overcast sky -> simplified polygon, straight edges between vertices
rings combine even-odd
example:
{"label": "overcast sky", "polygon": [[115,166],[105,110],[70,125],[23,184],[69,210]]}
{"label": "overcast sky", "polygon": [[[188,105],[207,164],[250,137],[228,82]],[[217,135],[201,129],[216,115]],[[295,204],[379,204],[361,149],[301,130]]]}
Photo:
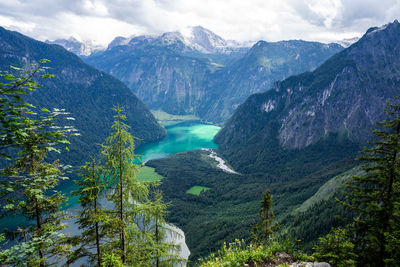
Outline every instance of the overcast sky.
{"label": "overcast sky", "polygon": [[224,38],[242,41],[250,40],[254,41],[259,40],[274,41],[292,39],[301,39],[328,42],[362,35],[369,27],[382,25],[399,18],[400,14],[400,0],[0,0],[0,25],[8,29],[15,30],[40,40],[75,37],[81,40],[95,40],[98,44],[107,45],[115,36],[128,36],[140,34],[156,34],[169,31],[181,30],[188,26],[200,25],[209,29]]}

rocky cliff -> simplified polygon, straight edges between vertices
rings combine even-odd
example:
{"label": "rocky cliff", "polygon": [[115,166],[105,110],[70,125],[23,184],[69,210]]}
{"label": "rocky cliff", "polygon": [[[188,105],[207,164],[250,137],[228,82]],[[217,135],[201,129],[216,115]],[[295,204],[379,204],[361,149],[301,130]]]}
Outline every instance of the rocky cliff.
{"label": "rocky cliff", "polygon": [[246,151],[249,146],[257,147],[257,153],[270,153],[268,145],[273,140],[278,140],[281,149],[298,150],[309,146],[327,138],[333,134],[337,136],[338,140],[348,140],[355,143],[363,144],[371,137],[370,130],[375,127],[375,122],[385,120],[384,108],[387,100],[400,93],[400,25],[397,21],[378,28],[370,28],[358,42],[332,57],[314,71],[291,77],[285,80],[275,83],[270,91],[250,96],[238,109],[225,126],[214,139],[223,149],[233,154],[237,152],[235,157],[240,157],[240,153]]}

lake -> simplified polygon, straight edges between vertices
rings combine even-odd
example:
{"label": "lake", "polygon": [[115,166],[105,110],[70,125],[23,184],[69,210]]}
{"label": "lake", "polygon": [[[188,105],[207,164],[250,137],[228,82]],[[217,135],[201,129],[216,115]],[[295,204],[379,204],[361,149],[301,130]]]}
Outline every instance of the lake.
{"label": "lake", "polygon": [[195,121],[186,121],[184,122],[179,122],[174,124],[166,125],[167,135],[162,140],[144,145],[137,149],[136,153],[141,155],[143,157],[143,161],[147,161],[153,159],[157,159],[166,157],[169,155],[202,148],[217,148],[217,145],[213,141],[214,135],[219,131],[220,127],[213,125],[205,124]]}
{"label": "lake", "polygon": [[[197,121],[184,121],[165,124],[167,135],[161,140],[146,144],[138,148],[135,152],[142,156],[142,161],[144,162],[153,159],[163,158],[176,153],[199,149],[202,148],[217,148],[217,145],[213,141],[215,134],[219,131],[220,127],[201,123]],[[20,223],[25,220],[21,217],[7,217],[0,220],[0,226],[4,227],[13,228],[16,226],[16,220]],[[77,197],[69,196],[68,204],[65,208],[72,210],[79,208]],[[68,195],[71,191],[76,189],[70,180],[66,185],[60,187],[61,190]],[[177,242],[181,243],[182,248],[182,252],[181,256],[187,258],[189,254],[184,239]],[[77,225],[71,225],[68,232],[78,233]],[[177,230],[181,231],[178,227]]]}

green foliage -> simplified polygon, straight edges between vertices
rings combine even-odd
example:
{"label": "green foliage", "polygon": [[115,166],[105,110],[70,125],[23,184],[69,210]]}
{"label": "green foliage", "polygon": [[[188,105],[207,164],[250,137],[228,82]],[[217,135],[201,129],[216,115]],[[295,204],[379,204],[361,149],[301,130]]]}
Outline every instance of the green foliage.
{"label": "green foliage", "polygon": [[[1,149],[14,147],[13,161],[1,173],[2,216],[13,214],[25,216],[27,221],[22,222],[15,234],[19,239],[14,246],[1,252],[1,262],[8,264],[18,264],[25,263],[36,266],[45,266],[50,258],[52,262],[60,260],[69,252],[70,246],[66,243],[66,239],[61,232],[66,226],[61,221],[67,218],[66,213],[61,211],[61,207],[67,200],[66,196],[55,189],[61,180],[68,179],[62,175],[67,166],[62,166],[57,160],[51,163],[46,162],[47,154],[52,151],[60,152],[59,147],[69,145],[68,136],[77,134],[73,126],[57,126],[56,121],[62,118],[71,119],[65,111],[60,109],[49,110],[45,108],[39,109],[28,103],[22,98],[41,86],[32,81],[35,75],[43,71],[39,64],[31,70],[26,71],[22,69],[12,68],[22,73],[19,78],[11,74],[1,76],[9,82],[0,84],[2,99],[0,104],[1,120]],[[49,78],[53,75],[45,74],[41,78]],[[41,64],[48,62],[42,59]],[[10,159],[10,155],[2,154]]]}
{"label": "green foliage", "polygon": [[96,163],[94,157],[91,162],[81,167],[80,180],[74,181],[79,188],[71,194],[78,196],[78,200],[82,208],[78,214],[78,220],[79,228],[83,232],[78,236],[76,236],[71,239],[72,243],[78,246],[69,257],[68,263],[72,263],[78,259],[84,257],[89,257],[91,263],[100,266],[102,261],[101,242],[105,235],[104,229],[104,224],[109,221],[109,217],[102,208],[99,201],[106,189],[101,174],[102,170]]}
{"label": "green foliage", "polygon": [[[276,257],[278,252],[284,252],[289,253],[291,261],[298,259],[305,259],[306,256],[295,251],[291,242],[287,241],[279,242],[275,240],[266,245],[255,245],[253,244],[247,245],[245,241],[236,239],[234,242],[228,244],[228,247],[225,242],[222,248],[216,253],[212,253],[207,259],[200,259],[200,267],[207,267],[240,266],[245,266],[250,263],[256,264],[259,263],[261,267],[264,264],[270,264],[267,266],[275,266],[279,265],[279,261]],[[287,264],[292,262],[281,262],[280,264],[285,263]]]}
{"label": "green foliage", "polygon": [[[41,121],[35,120],[32,115],[35,114],[35,107],[25,101],[26,96],[42,86],[34,82],[34,77],[45,71],[46,67],[41,67],[49,60],[41,60],[39,65],[34,65],[32,69],[26,70],[12,66],[10,67],[13,72],[20,73],[15,75],[7,71],[0,71],[0,152],[0,156],[9,159],[11,159],[8,148],[17,148],[24,142],[27,134],[27,130],[33,127]],[[41,78],[49,78],[53,76],[49,74],[43,74]],[[51,112],[47,109],[43,108],[40,110],[47,112]]]}
{"label": "green foliage", "polygon": [[155,262],[160,266],[179,259],[175,254],[177,247],[172,243],[165,242],[165,217],[167,205],[162,201],[161,192],[152,190],[157,186],[157,182],[139,182],[136,176],[140,168],[136,163],[138,156],[134,153],[135,146],[134,142],[135,138],[128,131],[129,127],[122,122],[125,118],[121,109],[118,105],[114,110],[117,113],[112,127],[113,131],[102,147],[102,154],[104,163],[102,176],[105,183],[107,201],[111,202],[113,207],[105,211],[109,216],[109,220],[104,225],[104,230],[106,234],[106,242],[103,247],[104,253],[108,258],[113,257],[119,258],[122,264],[137,266],[148,266]]}
{"label": "green foliage", "polygon": [[326,237],[320,237],[318,245],[314,247],[315,251],[313,255],[316,260],[328,262],[334,267],[338,266],[339,267],[355,266],[355,260],[357,256],[354,252],[354,243],[350,242],[347,234],[344,229],[340,228],[336,228],[331,231]]}
{"label": "green foliage", "polygon": [[210,189],[211,188],[207,187],[195,185],[195,186],[192,187],[185,192],[188,194],[190,194],[198,196],[203,192],[204,192]]}
{"label": "green foliage", "polygon": [[383,266],[391,263],[400,261],[399,253],[391,253],[400,249],[397,235],[400,229],[399,203],[400,195],[400,170],[399,166],[400,162],[399,152],[400,148],[400,104],[398,104],[400,97],[395,97],[396,104],[389,103],[386,112],[390,119],[376,124],[381,128],[373,131],[376,137],[371,147],[364,149],[359,159],[366,163],[364,169],[366,176],[355,176],[348,184],[349,191],[345,205],[355,212],[357,215],[348,227],[353,236],[352,241],[355,245],[355,251],[358,256],[357,263],[361,265],[369,264],[377,266]]}
{"label": "green foliage", "polygon": [[252,239],[253,242],[259,244],[268,244],[272,235],[280,226],[277,222],[273,224],[273,220],[275,217],[272,207],[273,204],[271,194],[268,188],[263,194],[261,203],[260,207],[259,216],[260,222],[253,226],[254,232],[251,233]]}
{"label": "green foliage", "polygon": [[[207,152],[201,151],[194,151],[176,154],[164,159],[148,161],[146,165],[155,168],[157,172],[164,177],[163,182],[160,186],[166,200],[172,202],[171,211],[166,220],[176,225],[184,231],[186,236],[186,242],[191,252],[190,260],[194,260],[199,257],[204,257],[217,250],[223,245],[223,241],[232,242],[237,238],[244,239],[249,243],[251,226],[257,223],[255,219],[259,211],[260,200],[266,188],[270,188],[274,198],[276,219],[279,223],[295,209],[317,192],[320,186],[330,179],[354,166],[355,162],[352,158],[353,151],[344,149],[335,154],[330,152],[339,145],[333,140],[329,140],[313,145],[304,150],[290,152],[282,150],[274,152],[274,156],[283,160],[255,166],[249,174],[246,170],[242,175],[226,173],[215,167]],[[285,232],[293,226],[301,226],[301,237],[313,237],[306,242],[310,252],[314,242],[323,234],[328,233],[332,226],[338,226],[336,221],[333,222],[336,208],[329,204],[329,209],[317,211],[323,213],[321,217],[316,215],[308,220],[310,214],[297,221],[297,224],[288,226],[293,219],[288,219],[279,232]],[[211,189],[197,196],[186,194],[186,191],[196,185],[206,186]],[[247,161],[239,164],[246,165]],[[218,152],[219,156],[223,153]]]}

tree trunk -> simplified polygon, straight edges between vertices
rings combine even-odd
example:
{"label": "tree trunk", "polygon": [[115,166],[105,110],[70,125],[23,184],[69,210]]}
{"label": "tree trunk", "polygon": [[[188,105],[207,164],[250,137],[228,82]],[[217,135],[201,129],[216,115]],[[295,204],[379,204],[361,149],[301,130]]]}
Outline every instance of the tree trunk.
{"label": "tree trunk", "polygon": [[125,233],[124,218],[123,199],[123,185],[122,164],[122,141],[120,136],[119,141],[120,145],[119,152],[119,172],[120,192],[120,201],[119,199],[120,205],[120,218],[122,226],[120,230],[121,245],[121,249],[122,257],[121,256],[122,263],[126,263],[125,238]]}
{"label": "tree trunk", "polygon": [[[41,220],[41,213],[38,200],[35,196],[35,212],[37,228],[38,229],[40,236],[41,234],[41,227],[42,229]],[[44,257],[43,251],[42,244],[40,244],[38,250],[39,256],[41,261],[40,265],[41,267],[45,265],[43,263],[42,261]]]}

